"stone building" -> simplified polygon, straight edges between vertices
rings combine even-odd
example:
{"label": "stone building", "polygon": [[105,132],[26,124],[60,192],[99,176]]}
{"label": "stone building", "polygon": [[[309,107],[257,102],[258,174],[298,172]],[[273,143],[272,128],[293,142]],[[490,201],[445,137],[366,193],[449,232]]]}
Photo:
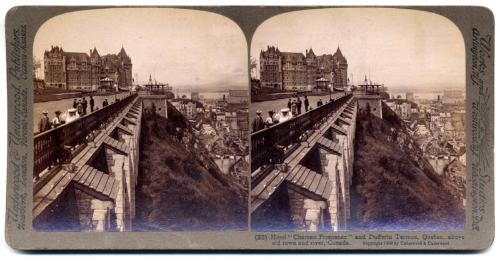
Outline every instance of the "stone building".
{"label": "stone building", "polygon": [[306,90],[307,86],[307,69],[305,56],[301,53],[281,52],[282,60],[282,75],[283,87],[284,89],[301,90]]}
{"label": "stone building", "polygon": [[418,117],[418,105],[414,102],[409,101],[411,100],[405,99],[387,99],[386,101],[385,99],[385,104],[391,108],[401,119],[405,120],[409,120],[414,116]]}
{"label": "stone building", "polygon": [[269,45],[266,51],[261,51],[260,56],[260,80],[261,88],[283,89],[283,87],[281,53],[278,48]]}
{"label": "stone building", "polygon": [[130,87],[132,84],[132,64],[131,59],[126,53],[123,46],[118,54],[111,54],[100,56],[96,48],[89,51],[89,54],[82,52],[66,52],[60,47],[52,45],[51,50],[45,51],[44,56],[44,78],[46,87],[73,90],[97,90],[100,84],[101,79],[108,77],[119,87]]}
{"label": "stone building", "polygon": [[65,63],[66,71],[66,89],[85,89],[90,90],[91,86],[92,78],[98,78],[100,75],[91,75],[91,70],[90,57],[86,53],[74,52],[64,52],[66,64]]}
{"label": "stone building", "polygon": [[191,92],[191,100],[198,101],[200,101],[200,97],[199,92]]}
{"label": "stone building", "polygon": [[282,52],[276,47],[272,46],[268,46],[266,51],[262,50],[260,54],[260,80],[261,88],[270,88],[284,90],[311,90],[317,87],[316,80],[323,78],[327,79],[334,87],[342,89],[346,87],[348,82],[347,73],[348,64],[339,47],[334,54],[326,54],[317,56],[312,49],[306,50],[306,54],[295,52]]}
{"label": "stone building", "polygon": [[45,51],[44,56],[44,79],[46,87],[59,88],[66,89],[66,56],[63,50],[57,46],[53,47],[52,46],[50,51]]}

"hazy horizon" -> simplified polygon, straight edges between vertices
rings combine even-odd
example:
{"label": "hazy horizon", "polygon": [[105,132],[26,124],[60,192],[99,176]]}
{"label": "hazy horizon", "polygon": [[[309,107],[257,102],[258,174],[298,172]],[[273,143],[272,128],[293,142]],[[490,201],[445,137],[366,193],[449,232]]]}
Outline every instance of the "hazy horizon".
{"label": "hazy horizon", "polygon": [[[169,8],[109,8],[66,13],[50,19],[42,25],[36,35],[33,50],[34,56],[42,62],[44,50],[50,50],[51,46],[59,46],[69,52],[84,52],[88,54],[90,49],[96,48],[101,56],[107,54],[117,54],[122,46],[131,58],[133,66],[132,73],[140,85],[147,82],[150,74],[159,82],[168,83],[176,88],[222,90],[232,86],[243,88],[248,88],[248,76],[247,47],[246,40],[240,28],[230,19],[220,15],[204,11]],[[41,70],[43,76],[43,62]]]}
{"label": "hazy horizon", "polygon": [[408,87],[407,88],[401,87],[389,87],[387,91],[390,92],[405,92],[424,93],[441,93],[444,91],[460,91],[465,92],[465,88],[451,87],[436,88],[430,89],[423,89]]}
{"label": "hazy horizon", "polygon": [[364,79],[365,74],[374,82],[385,84],[389,88],[412,90],[458,89],[465,90],[465,48],[463,38],[457,27],[445,17],[428,12],[393,8],[326,8],[291,12],[275,16],[262,23],[257,29],[252,40],[251,57],[259,61],[260,50],[266,50],[267,46],[277,46],[282,52],[300,52],[305,55],[306,49],[312,48],[316,55],[334,54],[338,46],[348,62],[348,77],[355,81],[350,84],[360,84]]}

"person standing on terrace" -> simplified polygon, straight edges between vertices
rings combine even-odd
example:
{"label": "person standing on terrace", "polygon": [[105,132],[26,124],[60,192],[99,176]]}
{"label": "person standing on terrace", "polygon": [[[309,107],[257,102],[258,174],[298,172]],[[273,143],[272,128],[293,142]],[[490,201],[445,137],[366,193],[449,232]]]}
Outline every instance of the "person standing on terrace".
{"label": "person standing on terrace", "polygon": [[84,96],[83,99],[81,103],[82,103],[83,115],[86,115],[87,113],[87,106],[88,104],[86,99],[85,98]]}
{"label": "person standing on terrace", "polygon": [[263,113],[259,110],[257,110],[256,115],[252,123],[252,128],[253,132],[256,132],[264,128],[264,122],[261,116],[261,113]]}
{"label": "person standing on terrace", "polygon": [[52,128],[51,127],[50,121],[48,116],[48,112],[45,110],[42,112],[42,116],[39,123],[39,132],[41,133],[46,131]]}
{"label": "person standing on terrace", "polygon": [[93,97],[94,96],[90,96],[89,105],[90,103],[90,111],[93,112],[94,110],[95,103]]}
{"label": "person standing on terrace", "polygon": [[275,111],[271,110],[267,113],[269,114],[268,118],[266,118],[265,122],[265,126],[268,128],[274,125],[275,123],[274,116],[274,112]]}
{"label": "person standing on terrace", "polygon": [[293,100],[291,104],[291,110],[292,116],[296,116],[297,114],[297,105],[298,105],[296,100]]}
{"label": "person standing on terrace", "polygon": [[309,110],[309,101],[306,95],[304,97],[304,102],[305,112],[308,112]]}
{"label": "person standing on terrace", "polygon": [[317,107],[319,107],[323,105],[323,103],[321,99],[322,98],[320,98],[317,103]]}
{"label": "person standing on terrace", "polygon": [[60,118],[61,112],[62,111],[58,110],[56,112],[55,110],[55,115],[56,115],[51,122],[53,128],[55,128],[61,125],[62,123],[61,119]]}

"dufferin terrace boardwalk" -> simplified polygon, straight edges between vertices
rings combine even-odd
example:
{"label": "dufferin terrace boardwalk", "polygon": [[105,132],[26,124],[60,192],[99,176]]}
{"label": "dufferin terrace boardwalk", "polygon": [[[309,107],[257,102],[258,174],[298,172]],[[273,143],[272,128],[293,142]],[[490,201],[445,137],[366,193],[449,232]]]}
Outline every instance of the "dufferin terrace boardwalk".
{"label": "dufferin terrace boardwalk", "polygon": [[173,108],[168,101],[172,96],[170,92],[160,92],[141,91],[129,93],[124,98],[84,116],[74,121],[35,135],[34,140],[35,157],[34,161],[33,216],[33,226],[39,230],[49,230],[108,231],[131,231],[136,213],[136,188],[139,175],[141,132],[141,124],[144,110],[150,110],[152,105],[158,116],[169,121],[168,108]]}
{"label": "dufferin terrace boardwalk", "polygon": [[[346,92],[341,94],[334,94],[335,100],[290,120],[252,134],[252,169],[251,212],[258,213],[260,207],[276,193],[282,184],[286,184],[290,208],[295,226],[300,229],[309,231],[328,230],[335,231],[345,229],[347,220],[350,216],[349,193],[353,169],[353,143],[356,127],[357,105],[352,93]],[[269,153],[275,151],[277,147],[283,148],[284,155],[278,156],[284,160],[275,168],[266,164],[270,162]],[[315,155],[319,155],[320,161],[319,165],[310,161]],[[329,217],[331,221],[324,221],[324,217]],[[326,229],[327,224],[330,228]]]}
{"label": "dufferin terrace boardwalk", "polygon": [[[33,223],[35,227],[44,228],[65,214],[52,214],[49,206],[68,205],[67,199],[75,199],[68,196],[66,187],[73,186],[83,192],[76,198],[79,203],[69,203],[78,207],[80,220],[85,220],[86,231],[91,230],[101,231],[110,230],[111,224],[115,225],[115,230],[122,231],[130,230],[135,208],[135,187],[138,171],[140,129],[143,99],[166,100],[160,96],[140,96],[134,93],[124,99],[84,116],[77,120],[34,136],[34,143],[35,152],[34,167]],[[63,144],[69,153],[70,163],[57,166],[51,169],[46,169],[58,159],[58,144]],[[111,212],[116,216],[115,221],[111,222]]]}
{"label": "dufferin terrace boardwalk", "polygon": [[[160,84],[145,84],[139,91],[121,92],[121,97],[110,104],[80,117],[73,121],[34,135],[34,150],[33,227],[40,231],[162,231],[191,229],[190,227],[172,228],[185,220],[178,216],[176,208],[180,203],[162,201],[145,195],[145,182],[148,178],[154,186],[159,186],[162,195],[181,195],[185,198],[196,197],[196,193],[180,190],[168,176],[177,176],[184,181],[194,176],[208,187],[223,186],[228,189],[224,193],[235,199],[234,190],[246,191],[244,182],[248,179],[248,171],[240,166],[243,159],[222,158],[213,160],[202,142],[203,137],[194,135],[195,122],[188,122],[176,107],[170,87]],[[247,207],[243,204],[239,205],[229,202],[228,207],[240,213],[231,215],[238,219],[233,225],[221,224],[220,227],[241,229],[248,222],[245,220]],[[167,154],[155,153],[160,166],[144,166],[144,161],[151,161],[151,157],[146,150],[149,147],[173,147]],[[170,220],[147,217],[161,208],[171,211],[160,215],[172,215]],[[163,171],[153,171],[161,177],[155,180],[148,177],[148,172],[152,174],[152,167]],[[198,227],[205,228],[219,227],[214,221],[207,225],[203,224]],[[159,139],[153,142],[151,133],[160,134]],[[208,173],[218,177],[200,179]],[[178,164],[170,159],[186,158]],[[195,150],[200,153],[184,153],[190,150]],[[191,205],[197,205],[197,201],[187,202]],[[221,150],[212,146],[211,151]],[[236,195],[244,201],[248,198]],[[192,186],[192,183],[186,182],[186,186]],[[244,133],[241,128],[238,133]]]}

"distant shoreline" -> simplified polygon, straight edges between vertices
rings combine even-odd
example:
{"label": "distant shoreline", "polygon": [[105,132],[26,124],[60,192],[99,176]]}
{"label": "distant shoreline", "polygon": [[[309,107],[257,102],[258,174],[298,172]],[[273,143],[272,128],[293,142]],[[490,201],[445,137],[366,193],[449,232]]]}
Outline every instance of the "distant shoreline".
{"label": "distant shoreline", "polygon": [[465,87],[462,89],[440,89],[426,90],[422,90],[404,89],[390,89],[390,88],[386,91],[389,93],[442,93],[445,91],[460,91],[465,92]]}

